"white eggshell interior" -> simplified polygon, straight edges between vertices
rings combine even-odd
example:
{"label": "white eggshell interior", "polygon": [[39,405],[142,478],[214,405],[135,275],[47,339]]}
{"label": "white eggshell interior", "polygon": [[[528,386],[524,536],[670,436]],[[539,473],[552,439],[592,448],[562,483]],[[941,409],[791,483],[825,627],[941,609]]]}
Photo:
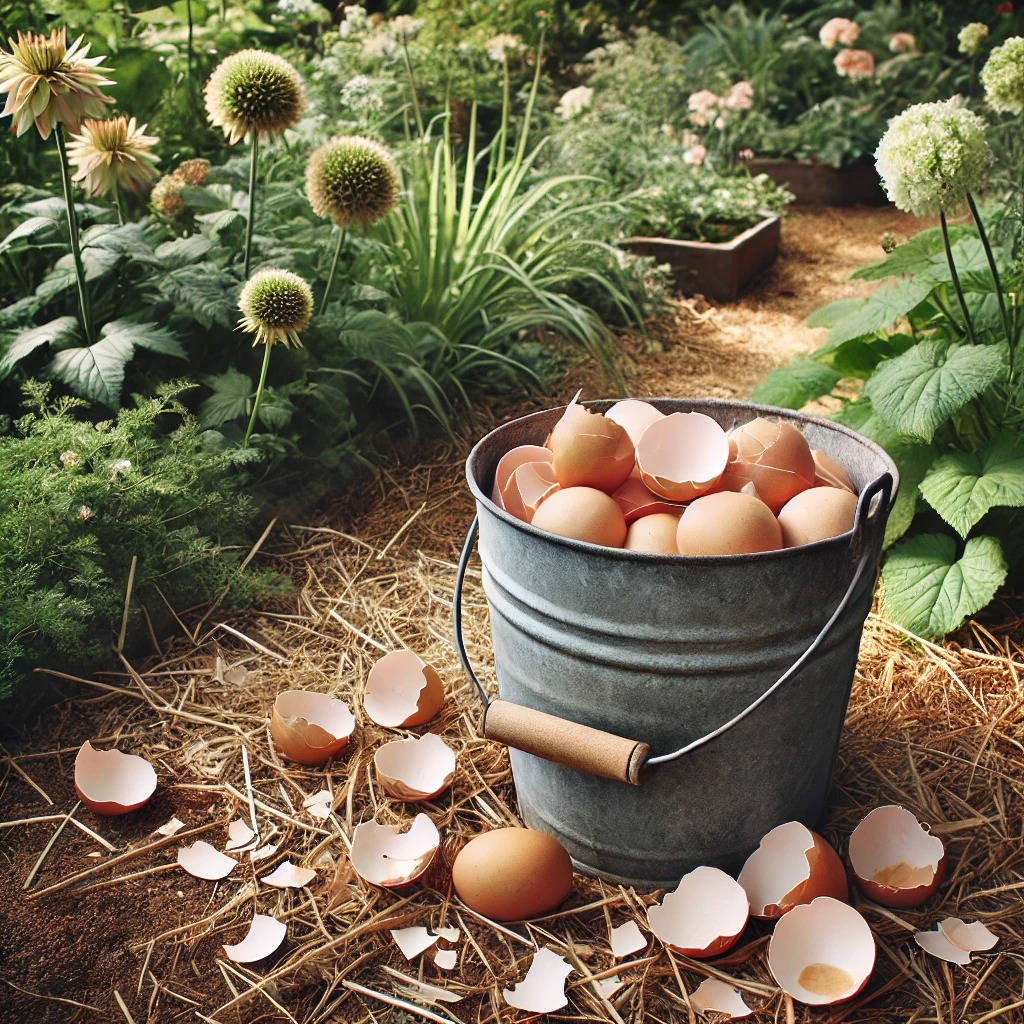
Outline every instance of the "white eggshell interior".
{"label": "white eggshell interior", "polygon": [[155,830],[157,834],[164,836],[172,836],[185,827],[185,823],[176,817],[172,817],[166,824]]}
{"label": "white eggshell interior", "polygon": [[712,1014],[725,1015],[726,1020],[742,1018],[750,1015],[753,1011],[744,1001],[740,992],[726,983],[714,978],[706,978],[690,996],[690,1004],[696,1012],[704,1016]]}
{"label": "white eggshell interior", "polygon": [[262,883],[278,888],[300,888],[309,884],[316,875],[316,870],[298,867],[290,861],[286,859],[271,873],[261,878]]}
{"label": "white eggshell interior", "polygon": [[928,953],[944,961],[962,966],[969,965],[971,958],[971,951],[963,948],[950,940],[937,925],[932,931],[917,931],[914,936],[916,944]]}
{"label": "white eggshell interior", "polygon": [[228,841],[225,847],[225,851],[233,851],[245,846],[258,836],[243,819],[239,818],[232,821],[228,827]]}
{"label": "white eggshell interior", "polygon": [[565,980],[574,968],[563,958],[548,947],[542,947],[534,956],[525,978],[512,988],[503,990],[502,994],[508,1005],[533,1013],[551,1013],[567,1005],[568,1000],[565,994]]}
{"label": "white eggshell interior", "polygon": [[676,890],[666,895],[660,905],[651,906],[648,911],[649,924],[656,936],[668,945],[683,949],[704,950],[721,938],[735,936],[744,929],[749,913],[749,905],[746,893],[736,880],[718,868],[701,866],[683,876]]}
{"label": "white eggshell interior", "polygon": [[512,515],[527,522],[531,521],[537,508],[547,496],[558,490],[560,486],[550,463],[539,463],[533,462],[524,464],[516,469],[502,491],[502,507]]}
{"label": "white eggshell interior", "polygon": [[200,840],[190,846],[179,848],[177,855],[177,863],[194,877],[209,880],[219,880],[230,874],[237,864],[236,860],[217,850],[211,844]]}
{"label": "white eggshell interior", "polygon": [[639,928],[635,921],[631,920],[611,929],[611,947],[614,958],[622,958],[642,949],[647,945],[647,940]]}
{"label": "white eggshell interior", "polygon": [[643,473],[661,479],[678,483],[689,482],[700,484],[718,480],[728,462],[729,450],[728,439],[722,427],[712,418],[700,413],[673,413],[650,424],[644,432],[637,446],[637,461]]}
{"label": "white eggshell interior", "polygon": [[345,702],[324,693],[302,690],[289,690],[278,694],[274,705],[280,717],[289,722],[302,719],[310,724],[317,725],[336,739],[340,739],[351,735],[355,727],[355,718]]}
{"label": "white eggshell interior", "polygon": [[398,782],[406,789],[425,794],[435,792],[444,787],[454,774],[456,766],[456,754],[439,735],[427,733],[422,736],[386,743],[375,752],[374,761],[377,770],[383,775]]}
{"label": "white eggshell interior", "polygon": [[404,928],[390,930],[390,934],[406,959],[411,961],[436,943],[439,936],[431,934],[424,926],[412,926]]}
{"label": "white eggshell interior", "polygon": [[811,1005],[827,1005],[850,997],[857,992],[870,975],[875,962],[875,943],[869,926],[859,912],[849,905],[831,897],[821,896],[804,905],[796,906],[778,921],[769,944],[768,961],[772,975],[785,992],[800,1002]]}
{"label": "white eggshell interior", "polygon": [[367,677],[364,699],[364,708],[368,716],[379,725],[392,728],[399,726],[416,711],[420,694],[428,682],[424,673],[425,663],[413,652],[406,649],[387,653],[375,662]]}
{"label": "white eggshell interior", "polygon": [[994,947],[999,940],[998,936],[989,929],[981,922],[966,923],[958,918],[949,917],[942,920],[938,926],[940,931],[953,943],[970,952],[986,951]]}
{"label": "white eggshell interior", "polygon": [[272,954],[282,943],[287,933],[287,924],[268,915],[254,914],[248,933],[239,943],[232,945],[224,945],[224,951],[230,960],[241,963],[248,963],[260,960]]}
{"label": "white eggshell interior", "polygon": [[763,837],[757,849],[751,854],[739,874],[738,881],[745,891],[754,915],[762,915],[768,905],[776,905],[797,886],[809,878],[810,866],[806,855],[814,846],[814,838],[810,831],[799,822],[787,822],[773,829]]}
{"label": "white eggshell interior", "polygon": [[452,970],[457,966],[458,955],[456,950],[437,949],[434,954],[434,963],[440,968],[446,970]]}
{"label": "white eggshell interior", "polygon": [[157,775],[152,765],[143,757],[123,753],[115,749],[97,750],[86,740],[76,755],[74,774],[76,786],[93,803],[113,803],[130,806],[147,801],[156,789]]}
{"label": "white eggshell interior", "polygon": [[371,820],[360,824],[354,829],[350,857],[353,868],[364,880],[377,885],[398,886],[413,880],[425,870],[436,853],[440,840],[437,828],[427,816],[421,813],[417,815],[408,831],[402,834],[399,826],[387,826]]}
{"label": "white eggshell interior", "polygon": [[624,429],[635,446],[646,428],[655,421],[664,418],[664,414],[648,403],[640,400],[628,399],[616,403],[607,410],[604,414],[606,418],[619,424]]}
{"label": "white eggshell interior", "polygon": [[251,862],[255,862],[272,856],[277,850],[277,844],[267,844],[255,850],[251,851],[249,857]]}
{"label": "white eggshell interior", "polygon": [[898,805],[883,805],[871,811],[856,827],[851,835],[849,846],[850,863],[856,875],[863,879],[898,889],[909,889],[929,884],[933,880],[944,852],[943,842],[926,831],[911,812]]}
{"label": "white eggshell interior", "polygon": [[495,476],[492,499],[504,509],[503,495],[514,472],[521,466],[531,463],[551,464],[552,454],[549,448],[533,445],[523,445],[512,449],[505,453],[499,461],[495,470]]}

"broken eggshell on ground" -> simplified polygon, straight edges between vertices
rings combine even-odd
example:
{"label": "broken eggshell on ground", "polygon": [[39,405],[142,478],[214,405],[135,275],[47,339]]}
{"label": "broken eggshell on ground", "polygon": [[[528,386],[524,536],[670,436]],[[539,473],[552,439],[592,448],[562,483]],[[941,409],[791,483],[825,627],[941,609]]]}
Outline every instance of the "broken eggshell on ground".
{"label": "broken eggshell on ground", "polygon": [[233,858],[215,849],[211,844],[200,840],[189,846],[179,848],[177,855],[177,863],[190,874],[200,879],[216,881],[224,878],[234,870],[238,862]]}
{"label": "broken eggshell on ground", "polygon": [[256,913],[253,918],[246,936],[238,943],[233,945],[224,944],[223,948],[225,953],[232,961],[240,963],[251,963],[261,960],[275,952],[284,940],[287,932],[287,924],[271,916]]}
{"label": "broken eggshell on ground", "polygon": [[510,989],[503,989],[502,994],[508,1005],[536,1014],[552,1013],[566,1006],[568,1001],[565,991],[565,980],[574,969],[564,958],[545,945],[534,955],[525,977]]}
{"label": "broken eggshell on ground", "polygon": [[913,813],[898,805],[883,805],[872,810],[854,829],[849,841],[849,858],[857,886],[866,897],[884,906],[905,909],[918,906],[935,893],[945,873],[946,857],[943,841],[924,828]]}
{"label": "broken eggshell on ground", "polygon": [[715,419],[700,413],[671,413],[652,422],[643,433],[636,448],[636,463],[641,480],[655,495],[673,502],[685,502],[709,491],[719,482],[729,460],[729,442],[725,432]]}
{"label": "broken eggshell on ground", "polygon": [[443,685],[436,671],[411,650],[397,650],[386,654],[375,662],[367,676],[364,695],[364,710],[376,724],[390,728],[407,728],[423,724],[436,716],[444,704],[445,694]]}
{"label": "broken eggshell on ground", "polygon": [[706,978],[689,997],[690,1004],[695,1011],[705,1017],[713,1017],[716,1021],[737,1019],[749,1016],[753,1011],[744,1001],[740,992],[731,985],[714,978]]}
{"label": "broken eggshell on ground", "polygon": [[302,868],[294,864],[286,858],[273,872],[260,878],[264,884],[283,889],[290,888],[301,888],[307,886],[317,874],[316,869]]}
{"label": "broken eggshell on ground", "polygon": [[746,893],[736,880],[718,868],[701,866],[683,876],[676,889],[666,895],[660,904],[655,904],[648,909],[648,918],[651,929],[662,942],[684,955],[699,959],[720,955],[735,945],[745,928],[749,917],[749,905]]}
{"label": "broken eggshell on ground", "polygon": [[136,755],[126,754],[116,749],[98,750],[87,740],[77,752],[74,768],[74,784],[77,796],[91,810],[101,815],[112,816],[127,813],[140,807],[147,802],[157,787],[157,772],[146,759]]}
{"label": "broken eggshell on ground", "polygon": [[456,771],[456,754],[439,735],[428,733],[422,736],[388,742],[377,749],[374,755],[374,765],[378,781],[386,793],[395,799],[412,802],[434,799],[450,785]]}
{"label": "broken eggshell on ground", "polygon": [[325,763],[328,759],[346,748],[356,724],[352,712],[344,701],[319,692],[294,689],[277,694],[271,715],[270,730],[276,749],[288,759],[307,766],[316,766]]}
{"label": "broken eggshell on ground", "polygon": [[947,917],[938,923],[933,931],[915,931],[915,940],[920,947],[930,954],[948,962],[963,966],[969,965],[972,953],[986,951],[994,947],[998,941],[998,936],[980,922],[967,923],[957,918]]}
{"label": "broken eggshell on ground", "polygon": [[440,844],[439,832],[428,816],[419,813],[408,830],[403,833],[400,826],[389,826],[370,820],[357,825],[353,833],[350,857],[353,868],[364,881],[387,888],[398,888],[412,883],[426,872],[433,862]]}
{"label": "broken eggshell on ground", "polygon": [[863,916],[850,905],[828,896],[819,896],[810,903],[795,907],[777,922],[768,946],[768,962],[771,973],[782,989],[796,1001],[809,1005],[829,1005],[849,1000],[859,993],[867,983],[873,970],[876,950],[871,930]]}
{"label": "broken eggshell on ground", "polygon": [[743,866],[738,878],[749,899],[751,916],[764,920],[775,920],[797,905],[809,903],[818,896],[828,896],[847,902],[849,894],[845,868],[838,854],[824,839],[799,822],[793,821],[782,824],[768,832]]}
{"label": "broken eggshell on ground", "polygon": [[625,957],[646,947],[648,941],[634,920],[629,920],[621,925],[611,928],[610,943],[613,956],[618,959]]}

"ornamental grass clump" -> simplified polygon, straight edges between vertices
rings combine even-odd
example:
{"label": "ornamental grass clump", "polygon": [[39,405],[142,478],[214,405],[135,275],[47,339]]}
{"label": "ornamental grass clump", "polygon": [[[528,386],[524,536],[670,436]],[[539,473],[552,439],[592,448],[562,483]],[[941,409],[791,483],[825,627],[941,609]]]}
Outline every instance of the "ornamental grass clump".
{"label": "ornamental grass clump", "polygon": [[397,165],[387,147],[363,136],[341,136],[319,147],[309,158],[306,174],[306,194],[313,211],[319,216],[333,220],[339,229],[334,255],[320,307],[322,313],[329,297],[348,226],[353,223],[365,227],[381,219],[395,206],[401,181]]}
{"label": "ornamental grass clump", "polygon": [[204,98],[209,119],[213,125],[222,128],[229,144],[235,144],[248,133],[251,140],[247,222],[244,253],[243,276],[248,279],[251,262],[252,237],[255,209],[255,182],[259,137],[279,135],[298,122],[306,106],[305,92],[299,74],[289,62],[267,51],[247,49],[225,58],[215,69],[205,87]]}
{"label": "ornamental grass clump", "polygon": [[993,49],[979,75],[984,88],[986,101],[995,111],[1017,115],[1024,113],[1024,37],[1014,37]]}
{"label": "ornamental grass clump", "polygon": [[244,286],[239,301],[239,307],[242,313],[238,328],[254,335],[253,345],[263,344],[265,348],[260,378],[243,446],[247,448],[255,424],[265,385],[271,350],[274,344],[279,342],[287,346],[301,347],[300,333],[309,326],[313,310],[312,291],[306,281],[292,272],[281,269],[266,269],[255,274]]}

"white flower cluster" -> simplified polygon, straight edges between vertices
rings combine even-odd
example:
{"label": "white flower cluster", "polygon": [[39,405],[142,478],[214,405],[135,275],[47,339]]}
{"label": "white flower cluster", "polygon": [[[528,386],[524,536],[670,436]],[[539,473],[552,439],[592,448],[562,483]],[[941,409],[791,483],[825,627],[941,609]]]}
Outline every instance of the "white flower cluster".
{"label": "white flower cluster", "polygon": [[277,6],[279,11],[283,14],[303,17],[313,21],[330,21],[330,13],[315,0],[278,0]]}
{"label": "white flower cluster", "polygon": [[524,43],[518,36],[508,33],[501,33],[485,41],[484,46],[489,58],[493,61],[500,63],[509,57],[515,56],[523,49]]}
{"label": "white flower cluster", "polygon": [[967,194],[983,184],[992,155],[986,139],[986,122],[964,106],[960,96],[949,100],[913,105],[891,120],[875,154],[876,166],[891,201],[900,209],[918,215],[932,215],[954,209],[966,200]]}
{"label": "white flower cluster", "polygon": [[384,103],[383,98],[376,89],[373,79],[366,75],[356,75],[347,81],[343,86],[340,93],[341,102],[351,110],[359,112],[372,112],[382,110]]}
{"label": "white flower cluster", "polygon": [[985,90],[986,100],[994,110],[1017,115],[1024,113],[1024,38],[1018,36],[1007,39],[1003,44],[993,49],[987,61],[980,72],[980,78]]}
{"label": "white flower cluster", "polygon": [[586,110],[591,106],[594,92],[593,88],[585,86],[579,86],[567,91],[558,102],[556,109],[557,114],[564,120],[569,120]]}
{"label": "white flower cluster", "polygon": [[367,10],[359,4],[344,7],[344,16],[339,28],[339,32],[342,39],[347,39],[364,35],[370,31],[371,26]]}
{"label": "white flower cluster", "polygon": [[958,51],[967,55],[976,55],[989,35],[989,27],[984,22],[973,22],[963,26],[958,35]]}

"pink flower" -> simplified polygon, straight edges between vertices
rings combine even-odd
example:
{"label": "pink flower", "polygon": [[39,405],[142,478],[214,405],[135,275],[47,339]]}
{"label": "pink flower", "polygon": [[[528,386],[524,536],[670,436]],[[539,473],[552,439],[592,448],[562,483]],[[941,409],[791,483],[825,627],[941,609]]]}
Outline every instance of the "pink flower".
{"label": "pink flower", "polygon": [[697,144],[684,152],[683,159],[685,163],[698,166],[702,165],[707,155],[707,148],[703,145]]}
{"label": "pink flower", "polygon": [[896,32],[891,35],[888,46],[890,51],[895,53],[914,52],[916,49],[916,38],[912,33],[906,32]]}
{"label": "pink flower", "polygon": [[731,110],[747,110],[753,108],[754,98],[754,91],[749,81],[741,81],[734,84],[730,89],[724,100],[724,105]]}
{"label": "pink flower", "polygon": [[708,114],[722,103],[722,99],[716,94],[708,90],[701,90],[690,95],[687,102],[691,121],[698,126],[705,126],[708,122]]}
{"label": "pink flower", "polygon": [[873,55],[869,51],[850,49],[839,50],[834,60],[834,65],[837,72],[840,76],[852,78],[862,78],[874,76],[875,71],[875,63]]}
{"label": "pink flower", "polygon": [[738,151],[737,156],[740,161],[748,161],[754,159],[755,154],[753,150],[749,148],[745,148]]}
{"label": "pink flower", "polygon": [[841,18],[831,18],[823,25],[819,33],[819,37],[821,44],[830,50],[840,43],[845,46],[852,46],[857,40],[860,30],[858,25],[849,19]]}

